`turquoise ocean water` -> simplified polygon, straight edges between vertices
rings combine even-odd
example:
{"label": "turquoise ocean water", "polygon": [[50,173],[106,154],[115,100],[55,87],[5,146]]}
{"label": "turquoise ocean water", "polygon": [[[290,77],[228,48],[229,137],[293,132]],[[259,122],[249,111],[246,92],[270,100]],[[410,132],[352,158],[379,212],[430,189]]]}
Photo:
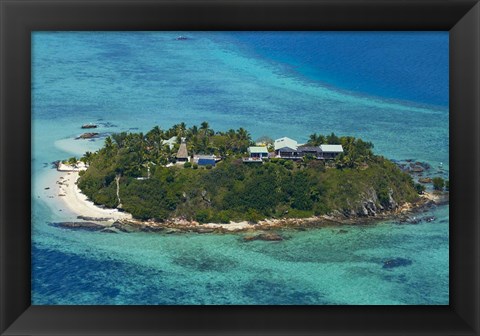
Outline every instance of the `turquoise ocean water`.
{"label": "turquoise ocean water", "polygon": [[[207,121],[214,129],[247,128],[255,139],[263,135],[274,137],[288,136],[302,142],[313,132],[358,136],[375,144],[375,152],[396,160],[412,159],[431,163],[436,174],[448,177],[448,32],[331,33],[137,32],[37,32],[32,37],[32,304],[385,304],[448,304],[449,269],[448,264],[449,215],[448,206],[439,207],[424,215],[435,215],[436,221],[404,226],[394,222],[363,226],[347,226],[343,234],[336,228],[284,232],[288,239],[281,242],[243,242],[239,234],[217,235],[184,234],[172,235],[139,233],[113,234],[65,230],[49,226],[49,222],[73,219],[72,215],[51,203],[44,191],[55,172],[48,163],[101,147],[103,140],[89,141],[72,140],[81,133],[79,126],[88,122],[100,123],[99,131],[106,134],[121,131],[146,131],[156,125],[166,128],[183,121],[190,125]],[[399,267],[383,268],[384,262],[396,258],[405,262]],[[184,34],[190,38],[181,42],[174,38]]]}

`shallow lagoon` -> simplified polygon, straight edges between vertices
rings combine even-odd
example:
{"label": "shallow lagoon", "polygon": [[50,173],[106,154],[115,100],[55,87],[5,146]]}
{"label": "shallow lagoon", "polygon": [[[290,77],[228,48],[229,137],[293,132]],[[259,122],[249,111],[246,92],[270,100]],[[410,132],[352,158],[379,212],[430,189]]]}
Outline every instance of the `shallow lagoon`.
{"label": "shallow lagoon", "polygon": [[[329,88],[315,76],[310,77],[273,57],[268,58],[255,41],[225,33],[194,33],[188,41],[175,41],[177,34],[133,33],[37,33],[33,36],[33,79],[32,88],[33,134],[32,172],[33,176],[32,203],[33,213],[32,304],[448,304],[448,206],[434,210],[437,221],[410,226],[388,223],[343,228],[348,232],[340,234],[337,228],[286,232],[288,239],[282,242],[243,242],[240,235],[160,234],[109,234],[64,230],[51,227],[46,223],[72,217],[51,208],[41,194],[51,173],[50,162],[98,148],[103,140],[89,141],[71,140],[81,132],[79,126],[87,122],[99,122],[99,132],[144,131],[157,124],[165,128],[183,121],[189,125],[207,120],[214,129],[243,128],[250,130],[254,139],[265,134],[275,138],[286,135],[303,141],[313,132],[357,135],[376,144],[375,151],[393,159],[413,159],[430,162],[436,168],[441,163],[448,174],[448,108],[418,101],[387,100],[374,96],[370,90],[351,92]],[[443,42],[423,51],[425,56],[448,48],[448,34]],[[384,262],[396,258],[409,261],[397,267],[383,268]],[[392,43],[393,37],[383,36],[384,44]]]}

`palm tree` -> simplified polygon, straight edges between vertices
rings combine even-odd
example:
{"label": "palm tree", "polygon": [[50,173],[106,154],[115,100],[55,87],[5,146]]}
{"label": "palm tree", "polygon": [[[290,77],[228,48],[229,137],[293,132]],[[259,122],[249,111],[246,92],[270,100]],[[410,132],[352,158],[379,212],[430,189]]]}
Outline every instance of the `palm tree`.
{"label": "palm tree", "polygon": [[189,133],[193,136],[196,136],[198,133],[198,127],[195,125],[193,126],[189,129]]}
{"label": "palm tree", "polygon": [[147,146],[146,150],[148,151],[150,159],[152,160],[156,160],[159,156],[163,143],[163,137],[164,133],[160,128],[159,126],[155,126],[154,128],[147,133],[145,137],[145,141],[147,142]]}
{"label": "palm tree", "polygon": [[326,139],[329,145],[330,144],[340,144],[340,139],[332,132],[331,134],[326,137]]}
{"label": "palm tree", "polygon": [[204,131],[204,132],[209,129],[209,125],[208,122],[205,121],[201,123],[201,127],[200,129]]}
{"label": "palm tree", "polygon": [[160,143],[157,150],[151,155],[151,161],[156,164],[160,164],[162,165],[167,164],[171,154],[170,146],[167,144]]}
{"label": "palm tree", "polygon": [[201,140],[196,144],[197,150],[198,148],[197,153],[205,154],[209,154],[210,153],[212,148],[212,144],[209,138],[207,137],[203,137],[199,139]]}
{"label": "palm tree", "polygon": [[179,137],[185,137],[186,133],[186,125],[183,121],[182,123],[178,124],[176,129],[178,138]]}
{"label": "palm tree", "polygon": [[111,136],[108,136],[105,140],[105,144],[104,149],[105,147],[105,153],[106,157],[112,157],[114,154],[115,149],[115,145]]}
{"label": "palm tree", "polygon": [[194,153],[198,152],[199,148],[199,138],[196,136],[192,136],[188,144],[188,149],[190,153]]}
{"label": "palm tree", "polygon": [[316,145],[317,141],[318,141],[318,137],[317,133],[314,133],[309,136],[308,144],[315,145]]}
{"label": "palm tree", "polygon": [[110,137],[109,135],[105,140],[105,147],[108,151],[109,150],[113,149],[114,145],[112,139],[111,135]]}
{"label": "palm tree", "polygon": [[326,141],[325,136],[324,136],[320,134],[314,133],[309,136],[308,144],[312,145],[313,146],[318,146],[325,143]]}
{"label": "palm tree", "polygon": [[72,157],[68,159],[68,164],[74,168],[76,168],[77,164],[78,161],[76,157]]}
{"label": "palm tree", "polygon": [[241,127],[237,130],[236,141],[237,139],[235,148],[236,147],[238,151],[242,152],[242,153],[246,151],[248,146],[251,144],[251,137],[249,133],[243,128]]}
{"label": "palm tree", "polygon": [[146,135],[146,138],[150,145],[157,145],[162,142],[163,132],[158,125],[156,126],[150,130]]}
{"label": "palm tree", "polygon": [[120,133],[115,133],[111,135],[111,137],[118,147],[119,148],[120,148],[124,147],[128,138],[128,134],[126,132],[122,132]]}
{"label": "palm tree", "polygon": [[176,136],[180,138],[183,137],[185,137],[186,133],[186,125],[183,121],[182,123],[173,125],[171,129],[167,132],[167,135],[172,136]]}
{"label": "palm tree", "polygon": [[88,151],[81,157],[83,158],[79,159],[87,165],[90,165],[91,161],[92,162],[94,155],[92,152]]}
{"label": "palm tree", "polygon": [[241,140],[250,140],[250,134],[244,128],[240,127],[237,131],[238,139]]}
{"label": "palm tree", "polygon": [[202,132],[204,137],[210,136],[213,135],[213,131],[208,127],[210,127],[208,122],[205,121],[201,123],[200,131],[201,130]]}

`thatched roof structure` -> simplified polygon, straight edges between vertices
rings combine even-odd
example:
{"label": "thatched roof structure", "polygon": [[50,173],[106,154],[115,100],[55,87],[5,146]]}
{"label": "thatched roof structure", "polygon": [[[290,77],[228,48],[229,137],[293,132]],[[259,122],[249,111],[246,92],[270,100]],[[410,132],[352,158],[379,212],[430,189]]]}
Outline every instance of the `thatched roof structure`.
{"label": "thatched roof structure", "polygon": [[183,141],[180,145],[179,149],[176,156],[177,159],[188,159],[188,153],[186,145],[185,141],[184,143]]}

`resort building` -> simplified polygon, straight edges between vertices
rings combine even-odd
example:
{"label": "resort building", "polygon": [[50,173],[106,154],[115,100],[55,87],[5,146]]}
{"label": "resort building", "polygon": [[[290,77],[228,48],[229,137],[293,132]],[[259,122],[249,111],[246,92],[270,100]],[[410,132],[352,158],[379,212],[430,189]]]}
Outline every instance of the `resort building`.
{"label": "resort building", "polygon": [[258,159],[268,158],[268,151],[267,147],[261,146],[252,146],[247,149],[250,158],[260,158]]}
{"label": "resort building", "polygon": [[295,160],[301,160],[305,157],[309,157],[321,160],[326,160],[333,159],[339,154],[343,153],[343,149],[342,145],[336,144],[333,145],[329,144],[323,144],[319,146],[305,145],[299,145],[297,141],[287,137],[283,137],[274,141],[274,152],[269,153],[267,147],[263,146],[251,146],[247,149],[249,156],[243,159],[243,162],[248,163],[262,163],[264,159],[273,158],[279,158]]}
{"label": "resort building", "polygon": [[274,141],[274,148],[276,157],[295,159],[299,158],[297,154],[298,141],[297,143],[297,141],[287,137],[283,137]]}
{"label": "resort building", "polygon": [[265,158],[266,160],[269,156],[269,153],[267,147],[261,146],[250,146],[247,150],[247,151],[249,155],[247,158],[243,158],[243,162],[246,163],[262,163]]}
{"label": "resort building", "polygon": [[298,153],[296,147],[295,148],[291,147],[283,147],[276,150],[275,149],[275,153],[277,158],[294,159],[299,159],[302,157],[298,155]]}
{"label": "resort building", "polygon": [[322,159],[323,157],[321,148],[318,146],[314,146],[302,145],[297,148],[297,155],[301,157],[307,156],[311,156],[318,159]]}
{"label": "resort building", "polygon": [[276,153],[279,149],[283,148],[288,147],[286,148],[296,149],[298,146],[298,144],[296,140],[291,139],[287,137],[283,137],[274,141],[274,149]]}
{"label": "resort building", "polygon": [[323,155],[323,159],[332,159],[336,157],[338,155],[342,153],[343,153],[343,149],[342,145],[335,145],[324,144],[320,145],[320,147],[321,150]]}
{"label": "resort building", "polygon": [[161,143],[168,145],[170,149],[171,150],[172,150],[177,142],[177,136],[175,136],[171,137],[171,138],[167,140],[163,140],[163,142]]}
{"label": "resort building", "polygon": [[176,156],[177,162],[178,163],[180,163],[189,162],[189,158],[187,149],[186,144],[184,139],[183,138]]}
{"label": "resort building", "polygon": [[283,138],[277,139],[274,144],[275,150],[275,157],[280,158],[297,160],[301,159],[306,156],[310,156],[319,159],[333,159],[339,154],[343,153],[343,149],[342,145],[332,145],[326,144],[318,146],[302,145],[298,145],[297,141],[284,136]]}

